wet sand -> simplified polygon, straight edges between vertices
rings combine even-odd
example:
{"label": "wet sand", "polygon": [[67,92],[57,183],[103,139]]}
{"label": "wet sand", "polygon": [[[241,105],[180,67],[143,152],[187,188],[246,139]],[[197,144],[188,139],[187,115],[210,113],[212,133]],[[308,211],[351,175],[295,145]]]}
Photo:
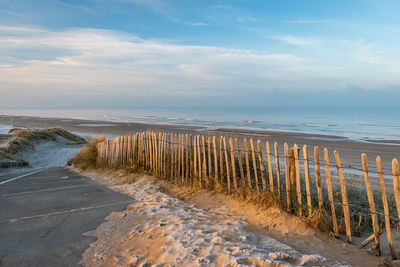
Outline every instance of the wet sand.
{"label": "wet sand", "polygon": [[[300,148],[304,145],[308,145],[308,156],[312,165],[314,145],[320,147],[320,164],[323,165],[323,156],[322,152],[323,148],[328,148],[331,162],[334,162],[333,151],[337,150],[340,155],[343,167],[344,168],[351,164],[351,170],[358,173],[361,168],[361,153],[366,153],[368,157],[369,169],[371,173],[376,172],[376,168],[375,157],[380,156],[383,163],[385,178],[391,179],[391,163],[393,158],[398,158],[400,153],[400,146],[395,143],[400,142],[395,140],[389,143],[384,143],[378,140],[374,140],[369,142],[350,140],[345,137],[330,135],[307,134],[303,133],[271,131],[256,131],[241,129],[217,129],[209,130],[205,127],[199,126],[148,124],[128,122],[122,122],[102,121],[75,119],[47,118],[24,116],[12,116],[0,115],[0,124],[10,125],[12,117],[13,127],[44,128],[54,126],[60,126],[70,131],[90,135],[103,135],[112,136],[127,135],[135,132],[148,130],[174,132],[174,133],[203,134],[220,136],[221,135],[233,137],[240,139],[247,138],[259,139],[263,141],[263,148],[265,153],[265,141],[278,142],[280,156],[283,156],[283,145],[285,142],[292,146],[296,143]],[[283,164],[283,159],[279,161]]]}

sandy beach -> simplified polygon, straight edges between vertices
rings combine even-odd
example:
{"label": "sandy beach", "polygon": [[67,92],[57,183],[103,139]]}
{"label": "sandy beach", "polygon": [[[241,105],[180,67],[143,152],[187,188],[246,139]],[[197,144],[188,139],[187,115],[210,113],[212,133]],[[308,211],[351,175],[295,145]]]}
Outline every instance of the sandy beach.
{"label": "sandy beach", "polygon": [[323,159],[322,152],[323,148],[327,148],[332,162],[334,162],[333,151],[337,150],[340,156],[343,168],[347,168],[349,173],[360,173],[361,168],[361,153],[366,153],[368,157],[369,169],[372,175],[376,170],[375,158],[380,155],[383,165],[383,169],[386,179],[391,179],[391,163],[393,158],[398,158],[400,149],[396,142],[386,143],[371,141],[371,142],[350,140],[344,137],[329,135],[308,134],[302,133],[274,131],[254,131],[242,129],[216,129],[210,130],[201,126],[187,126],[167,124],[150,124],[126,122],[102,121],[75,119],[45,118],[26,116],[16,116],[0,115],[0,124],[10,126],[12,121],[13,127],[44,128],[52,126],[61,126],[67,130],[89,136],[96,135],[105,135],[110,137],[114,136],[127,135],[135,132],[147,130],[194,134],[199,133],[218,136],[222,135],[237,138],[240,140],[244,138],[250,139],[274,142],[278,143],[280,156],[283,156],[283,145],[285,142],[292,146],[296,144],[300,147],[307,144],[308,148],[309,159],[313,157],[313,150],[314,146],[318,146],[320,150],[320,158],[321,164]]}

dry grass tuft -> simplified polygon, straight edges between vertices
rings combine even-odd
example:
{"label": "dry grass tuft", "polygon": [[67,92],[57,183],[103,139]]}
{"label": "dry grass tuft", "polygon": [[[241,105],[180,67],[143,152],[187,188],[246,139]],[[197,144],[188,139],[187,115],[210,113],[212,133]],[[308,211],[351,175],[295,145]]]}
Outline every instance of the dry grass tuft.
{"label": "dry grass tuft", "polygon": [[309,216],[305,217],[301,217],[301,220],[305,222],[312,227],[315,231],[319,230],[324,232],[328,232],[331,231],[332,228],[326,216],[323,211],[321,211],[318,209],[314,210],[313,210],[311,214]]}
{"label": "dry grass tuft", "polygon": [[84,146],[77,155],[68,162],[69,165],[73,164],[75,166],[84,170],[91,168],[99,168],[104,167],[103,163],[98,161],[98,152],[97,145],[105,140],[105,136],[100,136],[102,137],[93,138],[93,139],[89,141],[89,143]]}
{"label": "dry grass tuft", "polygon": [[69,132],[61,127],[51,127],[46,129],[23,129],[13,128],[8,132],[13,134],[11,138],[9,139],[7,147],[7,151],[12,154],[15,154],[21,151],[27,150],[29,149],[34,150],[34,144],[44,141],[57,141],[57,137],[61,137],[68,141],[72,143],[79,144],[87,142],[82,138]]}

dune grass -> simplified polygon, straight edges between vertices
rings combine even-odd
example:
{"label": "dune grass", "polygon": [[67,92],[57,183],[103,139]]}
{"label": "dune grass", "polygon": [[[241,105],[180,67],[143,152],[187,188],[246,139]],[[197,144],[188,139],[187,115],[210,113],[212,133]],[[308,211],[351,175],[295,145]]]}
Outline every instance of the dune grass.
{"label": "dune grass", "polygon": [[84,169],[95,168],[99,168],[103,166],[105,164],[101,164],[98,160],[98,153],[97,144],[103,142],[105,139],[104,135],[100,137],[94,138],[89,141],[86,145],[84,145],[78,154],[68,162],[68,165],[72,165],[72,164],[77,167],[86,170]]}
{"label": "dune grass", "polygon": [[61,137],[69,142],[76,144],[81,144],[86,142],[84,139],[60,127],[52,127],[45,129],[23,129],[13,128],[8,132],[13,135],[11,137],[8,141],[7,148],[7,153],[15,154],[22,151],[29,150],[34,150],[34,144],[46,141],[57,141],[57,138]]}

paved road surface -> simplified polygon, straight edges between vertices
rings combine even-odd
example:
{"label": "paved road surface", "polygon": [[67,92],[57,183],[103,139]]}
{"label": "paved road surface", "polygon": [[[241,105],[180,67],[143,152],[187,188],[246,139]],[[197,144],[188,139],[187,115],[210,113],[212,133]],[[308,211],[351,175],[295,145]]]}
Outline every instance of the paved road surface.
{"label": "paved road surface", "polygon": [[0,176],[0,266],[77,266],[83,251],[96,239],[81,234],[97,228],[111,212],[123,210],[133,199],[122,195],[94,183],[90,180],[70,171],[65,168],[52,168],[35,172],[18,173],[14,175]]}

